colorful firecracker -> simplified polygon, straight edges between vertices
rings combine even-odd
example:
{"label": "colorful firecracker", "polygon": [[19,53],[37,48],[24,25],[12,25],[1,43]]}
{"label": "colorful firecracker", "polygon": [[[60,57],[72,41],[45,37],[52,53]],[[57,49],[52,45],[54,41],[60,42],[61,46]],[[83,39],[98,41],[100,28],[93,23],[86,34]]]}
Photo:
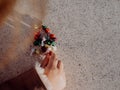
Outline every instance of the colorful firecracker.
{"label": "colorful firecracker", "polygon": [[47,52],[52,51],[56,51],[57,47],[56,49],[56,38],[54,34],[50,33],[50,29],[46,26],[42,25],[42,27],[35,26],[35,29],[40,30],[37,32],[36,33],[34,37],[33,47],[31,51],[31,56],[34,55],[39,55],[41,57],[47,53]]}

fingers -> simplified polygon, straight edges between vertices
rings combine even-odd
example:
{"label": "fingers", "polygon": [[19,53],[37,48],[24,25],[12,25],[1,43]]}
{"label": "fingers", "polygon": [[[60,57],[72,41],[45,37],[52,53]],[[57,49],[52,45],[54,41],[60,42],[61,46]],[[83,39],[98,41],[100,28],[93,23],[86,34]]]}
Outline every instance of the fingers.
{"label": "fingers", "polygon": [[62,71],[64,67],[63,66],[62,60],[61,62],[59,59],[57,66],[57,68],[61,70]]}
{"label": "fingers", "polygon": [[50,56],[48,53],[45,58],[41,64],[41,67],[44,68],[46,68],[44,67],[48,64]]}
{"label": "fingers", "polygon": [[50,60],[49,61],[47,67],[52,68],[56,68],[57,67],[58,59],[57,61],[55,53],[51,52]]}
{"label": "fingers", "polygon": [[62,71],[63,69],[63,64],[61,60],[57,60],[55,53],[51,52],[48,54],[47,54],[41,65],[41,67],[45,68],[46,67],[50,68],[48,69],[53,68],[57,68]]}

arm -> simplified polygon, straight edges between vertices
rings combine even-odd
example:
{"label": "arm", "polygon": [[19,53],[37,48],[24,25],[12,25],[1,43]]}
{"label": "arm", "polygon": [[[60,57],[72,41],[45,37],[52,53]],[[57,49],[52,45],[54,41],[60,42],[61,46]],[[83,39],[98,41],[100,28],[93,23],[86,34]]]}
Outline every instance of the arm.
{"label": "arm", "polygon": [[46,58],[43,61],[41,65],[41,67],[39,63],[36,63],[35,67],[24,73],[15,78],[10,80],[6,82],[1,85],[0,86],[0,90],[62,90],[64,89],[66,85],[66,81],[65,74],[63,67],[63,63],[59,60],[57,60],[57,58],[55,54],[51,52],[51,54],[47,54]]}

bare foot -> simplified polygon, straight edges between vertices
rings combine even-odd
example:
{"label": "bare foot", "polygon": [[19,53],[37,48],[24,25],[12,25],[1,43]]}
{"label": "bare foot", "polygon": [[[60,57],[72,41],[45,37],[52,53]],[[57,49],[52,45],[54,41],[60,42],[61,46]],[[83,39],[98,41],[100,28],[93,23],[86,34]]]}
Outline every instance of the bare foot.
{"label": "bare foot", "polygon": [[41,65],[41,67],[45,69],[45,74],[48,78],[53,88],[53,90],[63,90],[65,88],[66,84],[66,79],[64,70],[62,61],[61,61],[57,59],[55,54],[52,52],[50,52],[43,61]]}

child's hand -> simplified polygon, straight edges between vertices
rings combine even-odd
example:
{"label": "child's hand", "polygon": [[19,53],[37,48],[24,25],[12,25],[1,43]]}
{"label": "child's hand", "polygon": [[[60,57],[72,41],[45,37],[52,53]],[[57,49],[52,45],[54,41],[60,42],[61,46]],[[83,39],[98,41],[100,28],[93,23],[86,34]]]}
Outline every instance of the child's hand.
{"label": "child's hand", "polygon": [[63,90],[64,89],[66,85],[66,81],[65,74],[63,67],[63,63],[59,60],[57,60],[56,55],[52,52],[49,53],[51,54],[48,54],[44,60],[41,65],[41,67],[45,68],[45,73],[50,81],[52,85],[54,90]]}

